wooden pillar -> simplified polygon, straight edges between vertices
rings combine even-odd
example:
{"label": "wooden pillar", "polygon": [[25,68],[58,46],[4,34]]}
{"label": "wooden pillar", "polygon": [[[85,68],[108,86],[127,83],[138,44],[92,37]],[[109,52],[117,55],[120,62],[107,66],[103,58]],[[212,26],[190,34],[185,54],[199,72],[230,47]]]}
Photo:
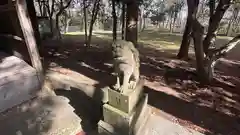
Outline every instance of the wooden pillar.
{"label": "wooden pillar", "polygon": [[43,78],[43,72],[42,65],[40,59],[39,53],[37,47],[36,40],[34,34],[33,28],[31,24],[31,20],[30,20],[27,8],[26,0],[16,0],[16,7],[17,13],[22,30],[26,45],[27,46],[30,57],[32,64],[32,65],[36,70],[40,81],[42,84]]}

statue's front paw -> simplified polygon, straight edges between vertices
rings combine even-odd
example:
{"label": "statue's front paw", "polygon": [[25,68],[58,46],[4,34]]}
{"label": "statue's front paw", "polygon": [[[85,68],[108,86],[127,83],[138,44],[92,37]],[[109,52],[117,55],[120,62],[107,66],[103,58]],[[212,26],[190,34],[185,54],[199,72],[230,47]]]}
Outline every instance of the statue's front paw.
{"label": "statue's front paw", "polygon": [[122,86],[117,90],[121,93],[125,92],[124,91],[124,87]]}
{"label": "statue's front paw", "polygon": [[115,90],[121,89],[120,88],[120,86],[116,84],[111,87]]}
{"label": "statue's front paw", "polygon": [[135,88],[137,84],[136,82],[132,81],[131,81],[129,85],[129,89],[135,89]]}

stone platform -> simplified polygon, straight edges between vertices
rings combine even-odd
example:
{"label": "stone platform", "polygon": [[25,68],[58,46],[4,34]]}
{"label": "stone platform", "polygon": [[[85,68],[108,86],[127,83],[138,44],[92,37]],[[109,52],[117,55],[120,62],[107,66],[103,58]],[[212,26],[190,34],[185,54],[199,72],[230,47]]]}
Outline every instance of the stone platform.
{"label": "stone platform", "polygon": [[40,90],[41,88],[41,84],[38,78],[36,70],[24,61],[21,59],[15,56],[9,56],[9,55],[2,52],[0,52],[0,112],[2,112],[17,105],[34,97],[36,97],[36,95]]}
{"label": "stone platform", "polygon": [[0,133],[3,135],[75,135],[82,130],[80,123],[81,119],[74,113],[74,108],[68,104],[69,100],[67,98],[60,96],[44,96],[46,97],[41,97],[30,100],[18,106],[11,109],[6,112],[0,114]]}
{"label": "stone platform", "polygon": [[[189,129],[185,128],[162,117],[154,114],[150,114],[149,118],[147,120],[144,125],[144,126],[140,131],[140,132],[135,135],[205,135],[205,134]],[[123,134],[116,132],[116,130],[109,124],[103,121],[101,121],[100,120],[99,125],[101,125],[101,131],[99,135],[123,135]]]}
{"label": "stone platform", "polygon": [[147,122],[146,121],[146,126],[144,128],[141,133],[141,135],[205,135],[203,134],[198,132],[190,129],[185,128],[179,125],[161,117],[153,114],[151,114]]}

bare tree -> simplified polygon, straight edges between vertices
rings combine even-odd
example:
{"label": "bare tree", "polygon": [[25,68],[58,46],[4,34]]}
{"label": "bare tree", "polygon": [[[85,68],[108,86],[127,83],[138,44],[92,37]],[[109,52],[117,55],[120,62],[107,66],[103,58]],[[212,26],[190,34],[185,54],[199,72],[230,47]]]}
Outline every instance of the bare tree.
{"label": "bare tree", "polygon": [[213,15],[212,13],[212,16],[210,16],[208,31],[206,36],[203,42],[204,48],[204,52],[207,53],[208,49],[210,46],[214,46],[216,38],[217,30],[220,24],[220,22],[224,14],[229,7],[231,3],[231,0],[220,0],[216,9]]}
{"label": "bare tree", "polygon": [[113,24],[113,31],[112,29],[113,35],[113,40],[116,40],[117,38],[117,18],[116,11],[116,7],[115,2],[116,4],[115,0],[112,0],[112,10]]}
{"label": "bare tree", "polygon": [[232,15],[228,23],[227,30],[226,36],[227,34],[227,36],[231,36],[233,27],[233,24],[236,23],[236,19],[237,20],[240,9],[240,4],[239,3],[235,3],[237,4],[232,5]]}
{"label": "bare tree", "polygon": [[38,5],[41,17],[42,15],[43,17],[43,6],[44,6],[42,1],[41,0],[37,0]]}
{"label": "bare tree", "polygon": [[[142,18],[143,16],[143,22],[141,30],[142,31],[145,29],[146,25],[146,18],[150,16],[149,15],[152,9],[153,0],[146,0],[148,1],[143,1],[142,6],[143,4],[143,13]],[[163,0],[162,2],[163,4],[165,0]],[[164,5],[160,5],[162,6]],[[164,7],[160,7],[162,8]]]}
{"label": "bare tree", "polygon": [[[207,48],[207,50],[204,50],[205,45],[204,44],[205,39],[206,41],[206,37],[203,41],[204,29],[204,28],[198,21],[195,16],[192,27],[192,34],[194,42],[194,47],[196,59],[197,70],[198,76],[202,84],[203,83],[210,83],[213,78],[214,74],[214,68],[218,60],[223,57],[227,55],[227,53],[237,45],[240,41],[240,35],[237,36],[230,41],[226,44],[218,48],[215,48],[211,49]],[[209,27],[210,27],[211,23],[217,24],[218,22],[214,22],[213,18],[217,19],[217,21],[221,18],[223,13],[228,7],[230,3],[227,4],[225,8],[221,6],[227,3],[221,3],[221,0],[220,0],[218,6],[212,17],[212,19],[210,18],[211,21],[209,21]],[[212,32],[214,28],[209,28],[212,29],[209,31]],[[206,54],[206,56],[204,56],[204,52],[208,52]],[[214,37],[215,36],[211,37],[214,38]],[[216,26],[213,27],[215,28]]]}
{"label": "bare tree", "polygon": [[58,38],[61,38],[60,30],[59,23],[59,18],[61,14],[62,16],[62,14],[65,10],[68,6],[69,7],[70,4],[72,0],[67,0],[63,1],[65,0],[60,0],[59,6],[59,10],[56,15],[56,25],[57,33],[56,33]]}
{"label": "bare tree", "polygon": [[47,11],[50,24],[50,28],[52,36],[53,36],[54,30],[53,21],[53,17],[55,10],[54,11],[55,0],[48,0],[44,2],[45,7]]}
{"label": "bare tree", "polygon": [[92,14],[89,28],[89,32],[87,44],[88,48],[90,46],[92,35],[93,26],[95,22],[96,21],[100,6],[100,0],[95,0],[94,3],[92,10]]}
{"label": "bare tree", "polygon": [[85,45],[87,45],[88,37],[88,30],[87,32],[88,28],[88,16],[87,12],[88,14],[87,10],[89,5],[87,2],[87,0],[83,0],[83,7],[84,19],[84,23],[85,37]]}
{"label": "bare tree", "polygon": [[[206,36],[203,42],[204,50],[204,51],[207,55],[208,48],[211,46],[215,46],[214,45],[216,38],[217,30],[220,24],[220,22],[224,14],[229,7],[231,3],[231,0],[221,0],[219,1],[216,9],[215,8],[216,1],[214,0],[209,0],[210,15],[208,31]],[[190,42],[190,38],[191,28],[190,29],[188,28],[192,25],[187,19],[187,22],[185,30],[183,37],[182,43],[178,55],[179,58],[187,58],[188,56],[188,51]],[[189,9],[188,7],[188,11],[190,11],[194,8],[192,7]],[[189,4],[189,1],[188,2]]]}
{"label": "bare tree", "polygon": [[121,17],[122,23],[122,39],[125,39],[125,31],[126,27],[125,29],[126,24],[126,20],[125,22],[126,18],[125,20],[126,16],[126,7],[124,3],[122,3],[122,16],[121,14],[122,19]]}
{"label": "bare tree", "polygon": [[188,10],[188,15],[186,24],[185,29],[183,36],[182,41],[179,52],[177,56],[179,57],[177,58],[184,59],[188,59],[188,52],[191,39],[192,28],[194,19],[196,18],[196,15],[198,10],[199,0],[187,0]]}
{"label": "bare tree", "polygon": [[210,8],[209,15],[210,17],[214,15],[215,10],[216,0],[209,0],[209,10]]}
{"label": "bare tree", "polygon": [[204,31],[204,27],[200,24],[196,18],[196,16],[193,21],[193,25],[192,28],[193,32],[192,32],[194,44],[195,55],[196,59],[196,63],[197,67],[196,67],[198,75],[199,78],[202,83],[207,83],[209,79],[207,74],[207,70],[203,67],[205,67],[204,62],[204,54],[202,42],[203,40]]}

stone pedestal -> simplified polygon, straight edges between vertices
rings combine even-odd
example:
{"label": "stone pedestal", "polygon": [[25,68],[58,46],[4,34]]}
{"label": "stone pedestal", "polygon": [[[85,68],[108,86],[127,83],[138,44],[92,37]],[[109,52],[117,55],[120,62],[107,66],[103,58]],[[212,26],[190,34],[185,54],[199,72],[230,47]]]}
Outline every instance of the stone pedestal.
{"label": "stone pedestal", "polygon": [[138,135],[140,130],[141,130],[145,123],[150,113],[150,110],[147,105],[148,100],[148,96],[147,94],[143,94],[143,81],[139,81],[138,85],[137,86],[134,90],[130,91],[130,90],[124,92],[126,93],[119,93],[116,91],[109,89],[108,92],[108,103],[104,104],[103,107],[103,120],[101,120],[98,124],[98,130],[100,135],[132,135]]}
{"label": "stone pedestal", "polygon": [[143,81],[139,81],[138,85],[137,86],[134,90],[129,89],[124,91],[124,93],[120,93],[114,90],[110,89],[108,89],[108,100],[109,105],[110,105],[122,111],[127,113],[131,113],[134,108],[138,102],[141,97],[142,97],[143,91]]}

